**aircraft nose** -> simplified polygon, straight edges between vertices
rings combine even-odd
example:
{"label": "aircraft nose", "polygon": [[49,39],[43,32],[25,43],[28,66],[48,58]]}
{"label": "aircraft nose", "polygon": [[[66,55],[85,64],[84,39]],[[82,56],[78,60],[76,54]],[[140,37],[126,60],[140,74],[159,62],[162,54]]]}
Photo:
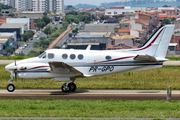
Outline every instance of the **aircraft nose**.
{"label": "aircraft nose", "polygon": [[16,67],[18,66],[14,66],[16,65],[12,63],[6,66],[5,67],[6,70],[10,72],[18,68]]}

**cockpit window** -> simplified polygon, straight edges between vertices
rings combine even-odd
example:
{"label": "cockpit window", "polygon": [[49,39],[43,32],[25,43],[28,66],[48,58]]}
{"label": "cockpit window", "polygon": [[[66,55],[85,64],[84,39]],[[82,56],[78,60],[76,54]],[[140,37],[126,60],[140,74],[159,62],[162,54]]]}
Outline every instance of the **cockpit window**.
{"label": "cockpit window", "polygon": [[54,58],[54,54],[53,53],[49,53],[48,56],[49,59],[53,59]]}
{"label": "cockpit window", "polygon": [[43,52],[40,56],[39,54],[39,58],[46,58],[46,52]]}

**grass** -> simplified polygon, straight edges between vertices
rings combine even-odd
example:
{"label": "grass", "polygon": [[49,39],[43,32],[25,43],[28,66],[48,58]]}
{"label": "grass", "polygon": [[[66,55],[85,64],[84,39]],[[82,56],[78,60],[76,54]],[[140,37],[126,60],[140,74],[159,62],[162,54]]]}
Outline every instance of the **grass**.
{"label": "grass", "polygon": [[[97,89],[101,88],[102,89],[166,89],[168,85],[169,86],[172,86],[172,89],[180,89],[180,67],[163,67],[161,68],[148,70],[125,73],[110,75],[98,77],[84,78],[80,78],[76,79],[76,83],[78,88],[82,88]],[[17,89],[18,88],[58,88],[60,89],[63,83],[64,82],[58,82],[57,80],[49,79],[40,79],[36,80],[24,79],[18,78],[17,81],[13,82]],[[5,70],[4,67],[6,67],[1,65],[0,68],[0,88],[6,88],[7,84],[9,84],[8,81],[10,78],[10,73]]]}
{"label": "grass", "polygon": [[107,117],[122,118],[180,118],[180,101],[173,101],[170,103],[166,103],[166,101],[158,101],[154,100],[144,101],[133,101],[111,100],[68,100],[46,99],[0,99],[0,116],[3,117],[104,117],[109,118]]}
{"label": "grass", "polygon": [[22,56],[16,55],[18,56],[4,56],[2,57],[1,55],[0,60],[16,60],[14,59],[19,60],[30,58],[32,57],[29,56]]}
{"label": "grass", "polygon": [[180,60],[180,56],[178,57],[166,57],[167,59],[172,60]]}

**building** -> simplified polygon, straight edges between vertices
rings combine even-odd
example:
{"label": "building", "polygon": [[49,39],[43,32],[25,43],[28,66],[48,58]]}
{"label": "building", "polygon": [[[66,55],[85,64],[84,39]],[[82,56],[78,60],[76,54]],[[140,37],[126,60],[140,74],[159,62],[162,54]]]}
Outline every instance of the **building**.
{"label": "building", "polygon": [[114,24],[86,24],[83,30],[80,31],[87,32],[114,32],[114,28],[117,26],[119,26],[119,24],[118,23]]}
{"label": "building", "polygon": [[14,9],[15,5],[15,0],[0,0],[0,4],[1,3],[12,6]]}
{"label": "building", "polygon": [[151,8],[149,7],[132,7],[130,8],[136,11],[134,12],[140,12],[147,11],[151,11]]}
{"label": "building", "polygon": [[111,37],[111,38],[108,42],[107,48],[108,50],[123,49],[129,49],[136,48],[135,44],[134,41],[135,43],[134,39],[135,37],[131,35],[125,35],[121,36],[115,36]]}
{"label": "building", "polygon": [[17,45],[13,38],[10,36],[1,36],[0,34],[0,54],[4,56],[9,55],[12,53],[8,53],[5,49],[8,47],[13,49],[13,50],[17,49]]}
{"label": "building", "polygon": [[158,10],[162,12],[163,14],[172,15],[176,15],[176,11],[177,12],[175,8],[173,7],[158,7]]}
{"label": "building", "polygon": [[17,40],[16,35],[17,37],[16,32],[8,33],[3,33],[5,32],[2,33],[1,31],[0,36],[11,36],[11,38],[13,38],[16,43]]}
{"label": "building", "polygon": [[6,21],[6,23],[23,23],[27,24],[27,30],[31,29],[30,28],[30,18],[7,18]]}
{"label": "building", "polygon": [[180,34],[174,34],[176,35],[172,35],[172,37],[170,43],[177,43],[177,47],[176,50],[180,51]]}
{"label": "building", "polygon": [[140,20],[149,21],[151,20],[151,16],[146,14],[141,14],[140,12],[139,17]]}
{"label": "building", "polygon": [[1,12],[4,16],[8,16],[9,14],[13,14],[15,11],[15,9],[2,9]]}
{"label": "building", "polygon": [[16,32],[16,35],[17,41],[21,41],[21,35],[25,33],[27,31],[28,27],[27,28],[28,24],[24,23],[15,23],[17,24],[11,23],[4,23],[6,24],[2,24],[0,27],[0,33],[12,33]]}
{"label": "building", "polygon": [[35,11],[40,11],[53,12],[59,14],[63,14],[64,10],[64,0],[32,0],[32,10]]}
{"label": "building", "polygon": [[135,10],[129,9],[106,9],[105,11],[105,15],[107,15],[111,16],[123,14],[128,13],[135,13]]}
{"label": "building", "polygon": [[32,0],[15,0],[15,7],[17,11],[23,11],[28,10],[32,10]]}
{"label": "building", "polygon": [[28,18],[34,19],[38,18],[42,18],[44,15],[45,11],[18,11],[20,12],[16,12],[14,13],[16,17],[22,17],[26,16]]}

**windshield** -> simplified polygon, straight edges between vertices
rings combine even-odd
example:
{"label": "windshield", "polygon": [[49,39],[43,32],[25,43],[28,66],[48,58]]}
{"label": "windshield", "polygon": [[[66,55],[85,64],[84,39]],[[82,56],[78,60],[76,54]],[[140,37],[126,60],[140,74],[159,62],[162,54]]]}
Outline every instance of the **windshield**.
{"label": "windshield", "polygon": [[46,53],[47,52],[43,52],[40,56],[39,54],[39,58],[42,58]]}

